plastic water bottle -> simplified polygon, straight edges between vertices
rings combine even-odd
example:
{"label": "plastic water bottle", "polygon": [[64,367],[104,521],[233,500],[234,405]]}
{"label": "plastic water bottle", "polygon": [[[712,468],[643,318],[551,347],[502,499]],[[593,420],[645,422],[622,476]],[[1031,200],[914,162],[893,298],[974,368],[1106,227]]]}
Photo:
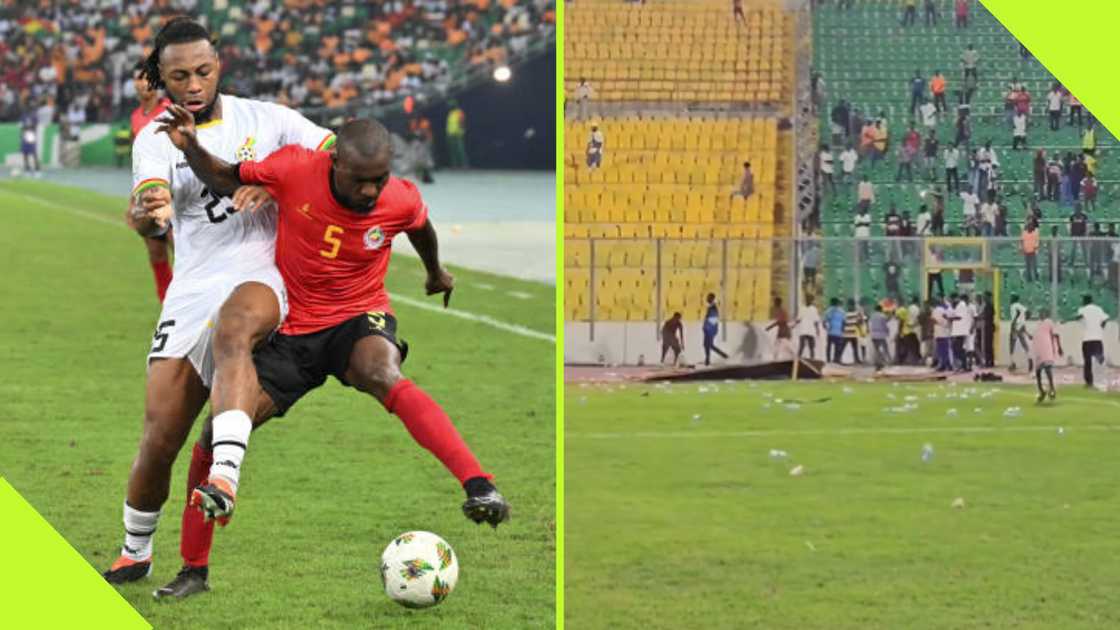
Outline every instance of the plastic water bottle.
{"label": "plastic water bottle", "polygon": [[788,457],[788,453],[786,451],[778,449],[770,449],[769,454],[770,458],[775,460],[779,460],[784,459]]}
{"label": "plastic water bottle", "polygon": [[931,443],[927,443],[923,445],[921,452],[921,458],[923,462],[929,462],[933,459],[934,455],[934,448]]}

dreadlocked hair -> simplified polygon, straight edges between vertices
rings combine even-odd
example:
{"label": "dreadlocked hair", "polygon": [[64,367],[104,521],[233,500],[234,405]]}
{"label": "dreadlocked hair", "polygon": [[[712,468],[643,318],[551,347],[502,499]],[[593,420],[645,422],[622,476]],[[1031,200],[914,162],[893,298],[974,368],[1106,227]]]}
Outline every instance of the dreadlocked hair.
{"label": "dreadlocked hair", "polygon": [[159,60],[162,50],[169,45],[203,40],[215,44],[208,30],[192,18],[185,16],[178,16],[168,21],[159,32],[155,39],[153,50],[143,62],[142,75],[146,78],[151,89],[161,89],[166,86],[160,76],[159,65]]}

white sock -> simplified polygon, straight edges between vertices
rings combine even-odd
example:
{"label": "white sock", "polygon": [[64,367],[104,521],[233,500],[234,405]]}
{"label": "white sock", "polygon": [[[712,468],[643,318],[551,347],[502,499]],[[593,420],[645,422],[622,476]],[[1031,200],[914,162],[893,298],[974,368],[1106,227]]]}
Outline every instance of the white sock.
{"label": "white sock", "polygon": [[125,501],[123,512],[123,520],[126,532],[124,545],[120,553],[133,561],[144,561],[150,559],[152,552],[152,537],[157,527],[160,511],[150,512],[145,512],[134,509]]}
{"label": "white sock", "polygon": [[244,457],[252,427],[251,418],[242,410],[229,410],[213,418],[212,449],[213,463],[210,469],[210,476],[220,476],[229,481],[235,493],[238,486],[240,468]]}

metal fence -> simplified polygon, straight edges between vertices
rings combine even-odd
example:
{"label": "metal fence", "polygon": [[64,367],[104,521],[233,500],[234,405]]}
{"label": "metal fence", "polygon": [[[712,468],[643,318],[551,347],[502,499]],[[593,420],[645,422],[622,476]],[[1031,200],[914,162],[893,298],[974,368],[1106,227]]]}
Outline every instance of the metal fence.
{"label": "metal fence", "polygon": [[761,322],[770,318],[775,297],[793,314],[810,294],[819,306],[834,298],[867,304],[887,298],[908,303],[914,296],[923,301],[932,295],[965,292],[972,294],[991,292],[1004,320],[1014,295],[1035,314],[1045,308],[1062,320],[1073,317],[1087,294],[1114,318],[1120,308],[1120,237],[1042,238],[1034,256],[1024,254],[1022,239],[1005,237],[915,238],[697,239],[565,239],[565,319],[570,322],[660,322],[679,311],[686,322],[703,319],[707,293],[716,295],[724,322]]}

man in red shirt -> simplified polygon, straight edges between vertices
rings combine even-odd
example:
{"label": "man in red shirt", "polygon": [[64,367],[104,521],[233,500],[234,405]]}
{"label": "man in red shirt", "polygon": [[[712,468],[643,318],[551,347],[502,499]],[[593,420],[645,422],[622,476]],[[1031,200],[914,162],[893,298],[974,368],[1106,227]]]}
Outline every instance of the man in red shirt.
{"label": "man in red shirt", "polygon": [[969,0],[955,0],[955,24],[957,28],[965,28],[968,26],[969,10]]}
{"label": "man in red shirt", "polygon": [[777,334],[773,352],[773,359],[777,360],[781,359],[783,354],[791,358],[794,356],[793,352],[788,313],[783,307],[781,298],[775,297],[772,312],[773,322],[764,329],[767,331],[777,328]]}
{"label": "man in red shirt", "polygon": [[[283,147],[262,161],[229,164],[208,153],[197,141],[191,112],[172,104],[163,127],[197,176],[218,195],[232,195],[236,210],[257,210],[274,198],[278,207],[276,261],[288,291],[289,312],[280,329],[253,356],[261,388],[253,416],[254,428],[284,413],[304,395],[324,383],[328,375],[377,399],[389,412],[398,416],[416,441],[434,454],[461,483],[468,496],[462,510],[475,523],[489,522],[494,527],[509,518],[509,507],[440,406],[399,372],[409,347],[396,339],[396,322],[384,284],[394,235],[405,232],[429,272],[425,285],[428,295],[442,293],[447,307],[453,287],[453,278],[439,263],[436,233],[419,192],[411,182],[390,176],[391,138],[384,126],[369,120],[352,120],[340,128],[335,153],[310,151],[298,146]],[[212,471],[209,479],[193,491],[190,504],[223,524],[233,512],[235,479],[232,484]],[[212,448],[209,421],[198,441],[205,448]],[[272,197],[266,195],[252,184],[263,186]],[[183,537],[198,534],[184,530]]]}
{"label": "man in red shirt", "polygon": [[[130,117],[132,138],[134,139],[145,126],[163,112],[170,101],[166,96],[162,96],[159,90],[151,88],[144,72],[144,62],[140,61],[134,66],[132,72],[133,84],[140,102],[139,106],[133,110]],[[173,245],[171,229],[169,228],[164,234],[150,237],[143,237],[148,252],[149,262],[153,272],[158,298],[162,303],[173,276],[168,254]],[[126,213],[126,220],[133,228],[131,207]]]}
{"label": "man in red shirt", "polygon": [[1029,119],[1031,112],[1031,97],[1029,92],[1025,86],[1020,86],[1020,89],[1015,96],[1014,105],[1015,112],[1025,114]]}

